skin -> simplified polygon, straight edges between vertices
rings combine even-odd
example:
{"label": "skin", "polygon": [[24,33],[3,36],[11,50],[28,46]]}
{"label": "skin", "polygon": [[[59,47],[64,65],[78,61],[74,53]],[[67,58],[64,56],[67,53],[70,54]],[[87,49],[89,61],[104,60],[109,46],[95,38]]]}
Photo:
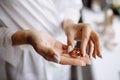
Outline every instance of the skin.
{"label": "skin", "polygon": [[[85,56],[86,54],[87,53],[88,53],[89,56],[90,56],[92,55],[95,59],[97,55],[98,57],[102,58],[101,47],[101,45],[99,37],[95,30],[92,28],[90,24],[81,24],[83,23],[76,24],[72,22],[74,21],[68,20],[67,20],[63,22],[63,27],[65,32],[67,36],[67,44],[73,46],[74,46],[74,41],[81,41],[80,54],[81,56]],[[88,52],[87,52],[86,52],[87,47],[88,45]]]}
{"label": "skin", "polygon": [[[97,54],[97,56],[101,56],[101,54],[99,51],[100,49],[99,50],[100,46],[100,43],[96,43],[97,41],[99,42],[99,38],[100,37],[96,36],[96,32],[92,31],[94,30],[88,27],[84,28],[83,27],[87,26],[84,24],[78,24],[78,25],[73,23],[71,20],[67,20],[63,22],[63,30],[65,31],[67,38],[68,43],[67,45],[63,44],[60,42],[54,39],[53,37],[46,33],[37,31],[38,30],[21,30],[17,32],[12,35],[12,44],[13,46],[17,46],[21,45],[28,44],[32,46],[33,46],[33,47],[37,53],[44,57],[46,60],[50,61],[55,62],[54,57],[55,54],[60,60],[60,64],[68,65],[81,66],[86,66],[84,65],[89,64],[91,63],[89,59],[90,53],[91,55],[92,53],[94,58]],[[73,45],[73,41],[76,40],[80,40],[82,41],[82,45],[80,49],[82,52],[79,54],[83,54],[83,52],[85,49],[87,45],[88,43],[89,45],[89,51],[87,56],[87,54],[84,56],[79,56],[75,58],[71,56],[68,52],[68,47],[69,45]],[[94,47],[93,53],[90,52],[92,52],[91,45],[94,44],[95,48]],[[88,38],[89,36],[89,40]],[[98,53],[99,52],[99,55]]]}

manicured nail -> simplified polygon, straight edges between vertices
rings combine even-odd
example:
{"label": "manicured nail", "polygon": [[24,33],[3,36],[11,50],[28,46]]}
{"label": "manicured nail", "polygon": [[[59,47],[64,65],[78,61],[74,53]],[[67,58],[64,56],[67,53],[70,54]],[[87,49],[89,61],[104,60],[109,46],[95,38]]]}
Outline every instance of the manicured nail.
{"label": "manicured nail", "polygon": [[96,59],[96,56],[93,57]]}
{"label": "manicured nail", "polygon": [[86,63],[89,65],[91,65],[91,61],[90,60]]}
{"label": "manicured nail", "polygon": [[86,53],[86,51],[84,49],[82,56],[84,57]]}
{"label": "manicured nail", "polygon": [[104,57],[101,56],[100,58],[102,59]]}
{"label": "manicured nail", "polygon": [[101,54],[99,57],[102,59],[102,58]]}
{"label": "manicured nail", "polygon": [[73,48],[72,46],[68,46],[68,52],[70,52],[74,49]]}
{"label": "manicured nail", "polygon": [[100,54],[97,56],[102,59],[102,55]]}
{"label": "manicured nail", "polygon": [[81,66],[86,66],[86,65],[82,60],[81,62]]}
{"label": "manicured nail", "polygon": [[71,46],[75,47],[77,43],[77,41],[74,41],[73,45]]}
{"label": "manicured nail", "polygon": [[53,56],[56,63],[59,63],[60,62],[60,58],[56,55]]}

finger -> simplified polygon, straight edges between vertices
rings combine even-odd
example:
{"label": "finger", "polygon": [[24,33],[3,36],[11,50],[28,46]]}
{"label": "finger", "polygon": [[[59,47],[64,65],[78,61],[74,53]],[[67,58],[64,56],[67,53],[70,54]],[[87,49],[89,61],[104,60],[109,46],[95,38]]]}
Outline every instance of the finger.
{"label": "finger", "polygon": [[73,31],[72,31],[68,33],[67,36],[67,40],[68,48],[68,52],[72,51],[74,48],[77,42],[77,41],[74,40],[75,36],[75,32]]}
{"label": "finger", "polygon": [[48,51],[45,55],[47,60],[50,61],[52,61],[58,63],[60,62],[60,53],[59,53],[53,49],[51,48],[50,48],[46,51]]}
{"label": "finger", "polygon": [[67,33],[67,43],[68,45],[72,45],[74,41],[74,34],[73,36],[72,32],[68,32],[70,33]]}
{"label": "finger", "polygon": [[63,44],[62,43],[62,48],[63,50],[67,50],[68,48],[68,46]]}
{"label": "finger", "polygon": [[69,57],[65,57],[65,55],[60,57],[62,58],[61,59],[60,64],[68,65],[81,66],[85,66],[86,64],[84,61],[74,58]]}
{"label": "finger", "polygon": [[93,52],[93,44],[92,40],[89,40],[88,45],[88,53],[87,51],[89,58]]}
{"label": "finger", "polygon": [[94,42],[95,52],[96,50],[96,55],[101,58],[102,58],[101,45],[99,37],[97,33],[96,32],[92,32],[93,37],[92,37]]}
{"label": "finger", "polygon": [[89,56],[86,54],[84,58],[84,60],[86,63],[87,64],[91,64],[91,62]]}
{"label": "finger", "polygon": [[91,64],[91,62],[88,55],[86,53],[85,57],[83,57],[77,56],[76,58],[72,57],[69,55],[63,55],[67,58],[70,58],[77,59],[84,62],[86,64]]}
{"label": "finger", "polygon": [[91,64],[91,62],[88,55],[87,54],[83,57],[80,57],[79,55],[78,59],[82,60],[87,64]]}
{"label": "finger", "polygon": [[90,30],[89,26],[85,26],[85,28],[84,26],[82,30],[82,34],[81,47],[81,55],[84,56],[85,56],[86,52],[86,48],[89,40],[91,29]]}
{"label": "finger", "polygon": [[[72,41],[70,43],[72,44],[68,46],[68,52],[71,52],[74,48],[77,42],[78,41],[73,40],[69,40]],[[69,42],[69,41],[68,40],[68,42]]]}
{"label": "finger", "polygon": [[102,51],[101,53],[102,49],[101,51],[101,45],[99,36],[96,34],[97,38],[97,40],[95,44],[95,46],[97,50],[97,56],[101,58],[102,58]]}
{"label": "finger", "polygon": [[46,56],[42,56],[48,61],[51,61],[57,63],[61,62],[60,61],[60,58],[57,58],[59,57],[55,55],[51,56],[45,55]]}
{"label": "finger", "polygon": [[96,48],[94,44],[94,50],[92,55],[96,60],[96,57],[97,53]]}
{"label": "finger", "polygon": [[86,63],[89,64],[91,64],[91,62],[89,57],[90,56],[86,54],[85,59],[86,59]]}
{"label": "finger", "polygon": [[96,40],[92,39],[94,45],[93,54],[92,53],[93,58],[95,58],[96,60],[97,51],[96,47],[97,48],[95,45],[95,41]]}
{"label": "finger", "polygon": [[64,50],[63,49],[62,54],[69,54],[68,51],[69,50]]}
{"label": "finger", "polygon": [[56,55],[52,56],[54,57],[54,61],[57,63],[59,63],[61,59],[57,56]]}

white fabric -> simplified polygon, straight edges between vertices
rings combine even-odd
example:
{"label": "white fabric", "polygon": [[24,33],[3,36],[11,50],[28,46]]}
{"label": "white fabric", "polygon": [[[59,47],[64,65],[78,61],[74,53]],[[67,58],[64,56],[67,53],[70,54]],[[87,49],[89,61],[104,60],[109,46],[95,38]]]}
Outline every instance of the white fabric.
{"label": "white fabric", "polygon": [[17,73],[15,75],[11,73],[12,80],[62,80],[69,80],[70,78],[70,66],[66,65],[62,65],[50,62],[47,61],[35,52],[32,46],[29,45],[15,46],[14,47],[10,44],[12,44],[11,37],[16,31],[21,30],[32,29],[36,29],[40,31],[43,31],[48,33],[58,40],[64,43],[66,43],[66,38],[64,33],[61,28],[61,22],[66,19],[71,19],[75,21],[73,22],[77,22],[79,18],[79,11],[82,6],[81,1],[79,0],[0,0],[0,57],[7,62],[13,67],[13,70],[11,70]]}

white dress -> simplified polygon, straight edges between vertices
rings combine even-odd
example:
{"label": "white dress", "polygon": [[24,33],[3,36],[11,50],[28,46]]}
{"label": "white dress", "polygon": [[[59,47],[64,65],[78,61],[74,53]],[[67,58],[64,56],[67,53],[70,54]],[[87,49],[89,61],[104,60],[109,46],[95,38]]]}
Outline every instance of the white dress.
{"label": "white dress", "polygon": [[7,67],[6,65],[9,80],[70,80],[70,66],[68,65],[62,65],[47,61],[43,57],[36,53],[32,46],[28,45],[14,46],[10,45],[12,44],[11,37],[15,32],[19,30],[36,29],[40,31],[43,31],[48,33],[56,39],[66,44],[66,38],[65,34],[61,28],[61,22],[66,19],[71,19],[75,22],[77,22],[80,16],[79,10],[81,9],[82,5],[81,1],[79,0],[0,0],[0,58],[2,58],[6,63],[7,61]]}

